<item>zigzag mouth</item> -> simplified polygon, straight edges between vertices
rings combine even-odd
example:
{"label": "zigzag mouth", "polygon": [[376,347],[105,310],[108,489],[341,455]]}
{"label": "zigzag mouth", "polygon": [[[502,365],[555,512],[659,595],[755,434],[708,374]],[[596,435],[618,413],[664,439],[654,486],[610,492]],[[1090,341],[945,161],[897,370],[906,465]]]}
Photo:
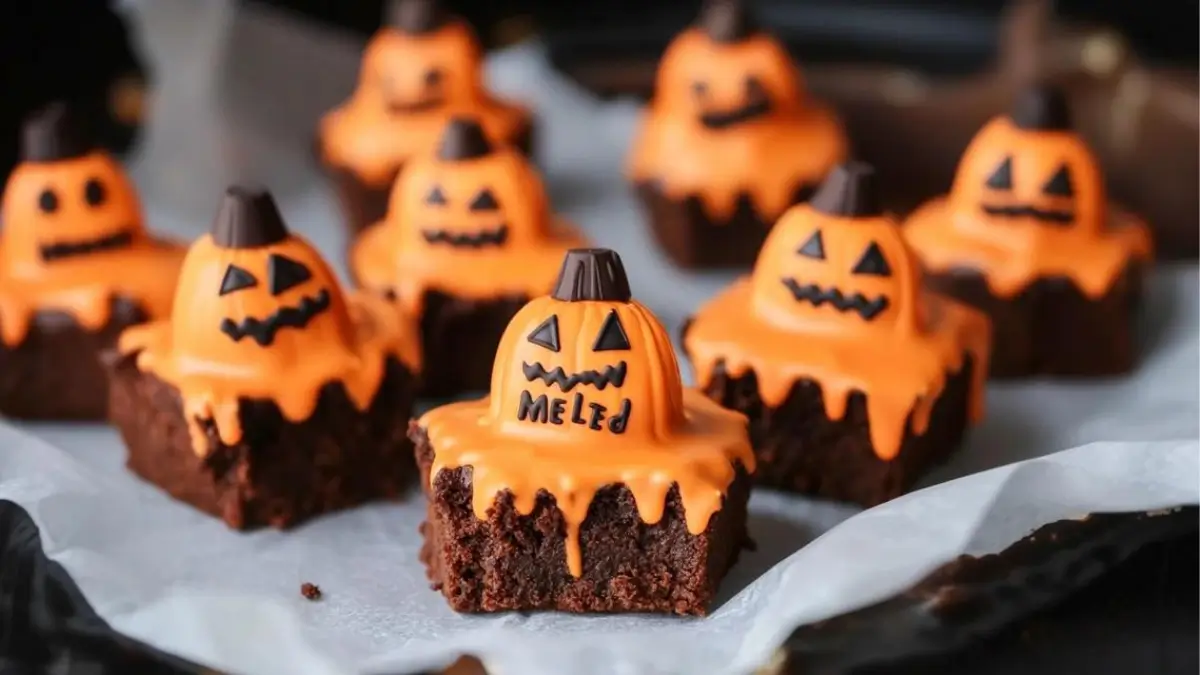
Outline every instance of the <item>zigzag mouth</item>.
{"label": "zigzag mouth", "polygon": [[548,387],[554,384],[558,385],[562,392],[567,393],[576,386],[582,384],[590,385],[599,390],[603,390],[610,384],[615,388],[622,387],[626,375],[627,365],[625,361],[621,361],[614,365],[606,366],[603,371],[591,370],[582,371],[568,375],[560,366],[551,371],[546,371],[540,363],[522,362],[523,373],[528,382],[540,380]]}
{"label": "zigzag mouth", "polygon": [[435,229],[431,228],[423,229],[421,233],[426,242],[432,245],[445,245],[457,248],[480,248],[501,246],[507,241],[508,229],[507,224],[502,224],[494,228],[483,229],[472,232],[449,231],[444,229]]}
{"label": "zigzag mouth", "polygon": [[836,288],[822,288],[814,284],[801,285],[792,278],[785,278],[781,281],[789,290],[797,301],[809,302],[817,308],[826,303],[841,312],[855,312],[865,320],[870,321],[884,311],[890,305],[887,297],[882,295],[870,300],[859,292],[849,296]]}
{"label": "zigzag mouth", "polygon": [[711,111],[703,113],[700,118],[702,124],[707,128],[717,130],[724,129],[765,116],[771,111],[771,105],[769,100],[765,98],[758,98],[748,102],[736,109],[728,111]]}
{"label": "zigzag mouth", "polygon": [[295,328],[305,328],[313,318],[326,311],[330,305],[330,292],[326,289],[322,289],[315,296],[304,296],[297,305],[281,307],[263,319],[248,317],[239,322],[226,318],[221,321],[220,330],[236,342],[248,336],[261,346],[268,346],[273,343],[274,337],[279,330],[286,327]]}
{"label": "zigzag mouth", "polygon": [[428,111],[443,106],[445,102],[443,97],[439,96],[433,96],[411,101],[401,101],[389,100],[387,104],[389,112],[396,114],[409,114]]}
{"label": "zigzag mouth", "polygon": [[1013,205],[1009,206],[989,205],[982,205],[984,212],[991,216],[1005,218],[1029,218],[1043,222],[1063,225],[1072,223],[1075,219],[1074,211],[1064,210],[1041,209],[1030,205]]}
{"label": "zigzag mouth", "polygon": [[134,235],[132,229],[125,229],[106,236],[88,240],[40,245],[40,254],[43,261],[49,262],[82,255],[86,255],[104,251],[120,250],[132,246]]}

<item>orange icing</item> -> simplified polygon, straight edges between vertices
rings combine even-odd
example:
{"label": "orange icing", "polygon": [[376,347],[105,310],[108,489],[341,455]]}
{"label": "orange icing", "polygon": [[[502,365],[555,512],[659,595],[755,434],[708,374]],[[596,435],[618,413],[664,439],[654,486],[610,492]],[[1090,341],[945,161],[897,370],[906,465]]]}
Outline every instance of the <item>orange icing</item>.
{"label": "orange icing", "polygon": [[182,246],[154,238],[146,229],[135,189],[116,161],[105,152],[97,151],[80,156],[52,161],[27,161],[17,166],[8,179],[0,209],[0,220],[5,224],[0,234],[0,340],[9,347],[22,343],[38,310],[65,311],[87,330],[98,331],[109,321],[113,299],[124,298],[133,302],[150,318],[162,317],[170,312],[174,285],[184,253]]}
{"label": "orange icing", "polygon": [[[430,34],[408,34],[387,26],[375,35],[366,48],[357,87],[349,100],[320,120],[318,135],[323,158],[332,165],[349,169],[367,184],[382,187],[393,179],[398,168],[410,158],[431,151],[442,128],[451,117],[466,114],[478,118],[491,138],[512,143],[530,124],[530,111],[523,106],[497,99],[487,92],[482,81],[480,48],[468,24],[454,19]],[[393,104],[427,106],[400,112],[389,109]],[[424,78],[431,72],[439,73],[436,86],[429,86]]]}
{"label": "orange icing", "polygon": [[[643,116],[627,172],[633,181],[654,181],[672,200],[696,195],[714,216],[730,218],[740,193],[750,194],[758,211],[772,221],[789,206],[799,185],[816,183],[848,153],[844,130],[831,108],[805,98],[801,76],[785,50],[774,38],[761,32],[734,43],[718,43],[697,27],[678,35],[666,51],[659,68],[654,98]],[[707,128],[700,119],[707,112],[735,110],[747,103],[745,81],[752,76],[769,96],[772,108],[769,114],[719,130]],[[704,95],[697,94],[693,87],[702,82]]]}
{"label": "orange icing", "polygon": [[[185,258],[172,317],[126,330],[117,345],[123,354],[136,353],[140,370],[151,372],[179,389],[195,452],[201,455],[208,449],[202,421],[212,419],[223,444],[234,444],[242,438],[239,411],[241,399],[272,399],[288,421],[300,421],[312,416],[321,388],[331,382],[343,382],[349,399],[362,411],[370,405],[383,379],[387,358],[392,355],[414,372],[419,372],[420,353],[414,325],[391,304],[367,294],[344,295],[329,267],[310,244],[295,235],[270,245],[237,249],[219,247],[207,233],[194,243]],[[264,318],[280,307],[297,307],[304,298],[316,298],[324,290],[328,295],[328,309],[314,316],[304,327],[280,327],[269,346],[261,346],[252,339],[233,340],[220,329],[225,318],[237,322],[249,317]],[[312,277],[276,296],[267,292],[268,257],[279,254],[304,265]],[[225,295],[218,294],[230,264],[248,271],[258,280],[256,286]]]}
{"label": "orange icing", "polygon": [[[529,161],[513,148],[497,147],[484,156],[466,160],[443,160],[431,154],[412,160],[393,188],[386,219],[366,229],[351,246],[350,263],[356,279],[367,289],[392,292],[407,313],[419,317],[426,291],[434,289],[463,298],[488,299],[509,296],[535,297],[549,291],[566,250],[586,245],[586,239],[571,224],[553,215],[541,179]],[[425,232],[439,232],[457,236],[493,231],[503,225],[507,234],[502,246],[455,247],[427,242]],[[470,210],[468,205],[486,189],[499,207],[482,212]],[[441,191],[446,203],[434,206],[426,202],[434,187]]]}
{"label": "orange icing", "polygon": [[[471,466],[475,517],[485,521],[497,496],[510,491],[518,514],[530,514],[541,490],[553,496],[565,522],[567,566],[573,577],[581,576],[584,562],[578,536],[595,493],[606,485],[623,484],[633,493],[641,520],[652,525],[662,518],[669,489],[678,485],[689,533],[702,534],[713,514],[720,510],[738,464],[753,472],[754,459],[747,435],[745,416],[722,408],[694,390],[684,390],[669,338],[655,316],[637,301],[561,300],[546,295],[530,302],[512,319],[497,352],[489,398],[434,408],[419,419],[435,451],[430,482],[444,469]],[[583,382],[563,392],[561,384],[525,376],[526,364],[569,375],[589,371],[607,373],[624,363],[624,379],[601,388]],[[618,320],[628,348],[595,351],[607,323]],[[553,316],[557,352],[529,339]]]}
{"label": "orange icing", "polygon": [[[951,194],[927,202],[908,218],[905,235],[930,271],[944,272],[956,267],[980,270],[992,292],[1001,297],[1014,297],[1038,279],[1060,275],[1071,279],[1087,297],[1101,298],[1131,262],[1151,259],[1152,243],[1148,228],[1142,220],[1109,204],[1098,163],[1082,139],[1072,132],[1019,129],[1008,117],[1000,117],[987,124],[969,145],[961,160]],[[1068,222],[1048,223],[1029,217],[993,216],[984,207],[1031,207],[1070,215]],[[1045,186],[1056,173],[1065,168],[1069,173],[1073,196],[1045,195]],[[989,177],[1008,159],[1011,188],[997,189],[988,186]]]}
{"label": "orange icing", "polygon": [[[985,315],[963,304],[922,290],[919,264],[904,242],[894,219],[885,216],[842,218],[826,215],[805,204],[790,208],[770,232],[751,277],[740,279],[700,309],[693,319],[683,345],[695,368],[699,387],[708,387],[719,363],[734,378],[754,370],[764,404],[774,408],[783,403],[797,380],[810,378],[821,385],[826,415],[834,421],[845,415],[849,398],[856,390],[865,394],[871,442],[879,459],[891,460],[898,454],[907,428],[917,435],[925,433],[933,406],[944,388],[949,373],[959,372],[968,353],[973,360],[969,410],[973,422],[984,416],[984,384],[990,352],[990,323]],[[796,299],[784,279],[826,290],[837,289],[846,298],[861,294],[866,301],[887,298],[887,306],[868,320],[854,310],[840,311],[828,300],[818,305]],[[888,276],[852,272],[873,244],[891,271]],[[809,258],[798,252],[819,231],[824,259]]]}

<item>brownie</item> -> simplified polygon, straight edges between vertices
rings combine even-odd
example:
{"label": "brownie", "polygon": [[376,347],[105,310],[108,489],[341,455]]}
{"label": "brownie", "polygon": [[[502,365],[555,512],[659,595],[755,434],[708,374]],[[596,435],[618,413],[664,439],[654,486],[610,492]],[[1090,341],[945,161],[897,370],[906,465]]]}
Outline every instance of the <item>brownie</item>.
{"label": "brownie", "polygon": [[273,400],[240,399],[239,421],[244,430],[242,440],[232,445],[223,444],[211,419],[203,421],[208,447],[203,459],[194,452],[178,389],[151,373],[137,369],[136,354],[119,356],[110,352],[105,359],[111,372],[110,416],[128,447],[128,467],[135,473],[191,506],[223,519],[233,529],[248,529],[259,526],[290,527],[319,514],[400,495],[414,475],[411,447],[406,437],[408,419],[413,404],[414,376],[398,361],[390,357],[378,392],[366,411],[359,411],[348,397],[343,384],[333,381],[322,388],[312,416],[300,422],[287,421]]}
{"label": "brownie", "polygon": [[511,493],[502,493],[483,522],[473,512],[472,470],[468,467],[443,470],[430,485],[428,478],[436,451],[422,428],[414,423],[410,431],[428,500],[427,519],[421,528],[424,541],[420,556],[434,589],[442,592],[454,610],[462,612],[493,612],[511,610],[552,610],[574,612],[650,612],[704,616],[720,582],[749,541],[745,526],[750,477],[740,466],[720,509],[714,514],[703,534],[689,534],[677,486],[668,492],[664,514],[658,524],[643,523],[631,493],[624,485],[609,485],[596,493],[580,532],[584,571],[578,579],[570,576],[566,561],[563,517],[551,495],[542,490],[530,515],[516,513]]}
{"label": "brownie", "polygon": [[909,490],[923,474],[946,459],[961,441],[967,425],[972,362],[968,356],[959,372],[948,375],[946,385],[932,410],[926,433],[917,436],[907,427],[898,454],[891,460],[879,459],[871,443],[865,393],[852,392],[844,418],[832,421],[826,414],[821,385],[812,379],[799,379],[779,406],[774,409],[763,404],[756,374],[752,369],[739,377],[731,377],[719,362],[704,393],[724,406],[746,414],[757,461],[754,479],[760,485],[871,507],[895,498]]}
{"label": "brownie", "polygon": [[[644,181],[636,184],[636,191],[647,214],[651,230],[659,246],[676,265],[690,269],[744,267],[752,265],[775,220],[763,217],[755,207],[749,194],[744,192],[738,195],[733,213],[726,219],[714,219],[697,195],[689,195],[681,200],[671,198],[653,181]],[[794,193],[793,204],[807,201],[815,191],[816,185],[802,184]]]}
{"label": "brownie", "polygon": [[979,308],[990,316],[993,324],[993,348],[990,371],[991,377],[1002,378],[1034,375],[1079,376],[1117,375],[1130,371],[1137,360],[1133,321],[1140,300],[1142,277],[1141,265],[1132,265],[1124,270],[1104,296],[1094,299],[1085,296],[1071,280],[1061,277],[1039,279],[1017,296],[1010,298],[998,297],[991,292],[983,275],[975,270],[959,269],[927,275],[927,282],[930,288]]}
{"label": "brownie", "polygon": [[[344,217],[344,225],[352,235],[383,219],[386,214],[391,189],[400,170],[399,167],[391,179],[378,186],[365,183],[352,171],[347,168],[333,165],[322,162],[325,172],[331,183]],[[532,156],[533,150],[533,122],[531,118],[514,138],[513,145],[525,155]],[[318,161],[322,155],[319,140],[315,146]]]}
{"label": "brownie", "polygon": [[117,299],[112,302],[110,319],[100,330],[93,332],[83,327],[70,315],[60,311],[43,310],[36,313],[23,340],[12,348],[0,342],[0,413],[10,418],[29,420],[100,421],[106,419],[108,404],[108,379],[99,357],[101,351],[114,346],[120,333],[126,328],[145,321],[145,313],[129,299]]}

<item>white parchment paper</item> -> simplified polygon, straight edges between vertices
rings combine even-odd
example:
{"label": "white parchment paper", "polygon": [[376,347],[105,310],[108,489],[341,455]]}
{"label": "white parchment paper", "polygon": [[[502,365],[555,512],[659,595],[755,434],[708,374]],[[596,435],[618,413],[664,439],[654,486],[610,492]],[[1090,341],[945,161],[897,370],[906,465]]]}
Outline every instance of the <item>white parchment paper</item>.
{"label": "white parchment paper", "polygon": [[[546,614],[475,617],[455,615],[427,584],[417,556],[423,505],[418,495],[401,504],[375,505],[318,519],[291,532],[234,533],[133,478],[123,467],[123,448],[115,432],[100,426],[0,425],[0,497],[23,504],[39,524],[47,553],[67,568],[98,612],[120,631],[208,665],[240,673],[314,675],[399,671],[446,663],[463,651],[475,653],[498,675],[580,673],[746,673],[763,663],[792,627],[886,598],[956,554],[995,552],[1043,523],[1104,510],[1148,509],[1199,501],[1198,273],[1194,265],[1160,269],[1150,281],[1140,328],[1147,357],[1132,377],[1076,383],[1030,382],[989,388],[989,415],[954,460],[925,481],[929,487],[868,512],[764,491],[752,497],[750,529],[760,548],[746,553],[724,584],[716,610],[706,619],[620,616],[586,617]],[[340,265],[341,240],[330,195],[305,159],[312,115],[345,93],[357,48],[341,38],[279,23],[273,16],[231,14],[226,3],[159,0],[143,12],[158,75],[168,84],[146,147],[131,166],[155,228],[191,237],[207,228],[220,185],[248,174],[275,188],[286,217]],[[686,314],[733,277],[682,273],[666,264],[651,244],[619,172],[637,113],[633,103],[598,104],[551,74],[536,46],[503,53],[488,66],[498,87],[534,101],[542,118],[542,158],[555,204],[603,244],[621,251],[637,294],[674,330]],[[297,591],[302,582],[317,583],[326,594],[320,602],[305,601]],[[185,85],[190,76],[205,84],[200,90]]]}

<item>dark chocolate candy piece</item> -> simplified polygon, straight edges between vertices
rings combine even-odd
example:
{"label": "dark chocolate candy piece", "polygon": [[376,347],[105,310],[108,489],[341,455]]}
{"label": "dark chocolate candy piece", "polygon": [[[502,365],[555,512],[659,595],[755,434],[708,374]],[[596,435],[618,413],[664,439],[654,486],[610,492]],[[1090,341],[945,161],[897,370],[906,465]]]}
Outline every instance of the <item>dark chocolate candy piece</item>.
{"label": "dark chocolate candy piece", "polygon": [[217,246],[225,248],[252,248],[270,245],[286,239],[289,235],[274,199],[266,189],[258,186],[234,185],[227,189],[213,225],[212,236]]}
{"label": "dark chocolate candy piece", "polygon": [[597,301],[628,302],[632,297],[626,273],[620,258],[616,252],[609,249],[594,248],[592,249],[572,249],[567,253],[552,296],[556,299],[570,302],[579,301]]}
{"label": "dark chocolate candy piece", "polygon": [[492,149],[491,145],[478,121],[474,119],[465,117],[454,117],[449,122],[444,131],[439,145],[438,154],[439,159],[446,161],[455,161],[472,159],[484,156],[490,153]]}
{"label": "dark chocolate candy piece", "polygon": [[621,322],[619,316],[615,310],[610,310],[593,346],[593,351],[626,351],[631,349],[630,342]]}
{"label": "dark chocolate candy piece", "polygon": [[701,14],[699,22],[701,27],[710,38],[716,42],[723,43],[732,43],[742,41],[757,31],[757,25],[744,3],[739,0],[709,0]]}
{"label": "dark chocolate candy piece", "polygon": [[407,34],[420,35],[436,31],[443,26],[448,17],[441,4],[436,0],[393,0],[389,4],[387,10],[387,24]]}
{"label": "dark chocolate candy piece", "polygon": [[87,154],[93,150],[94,146],[87,137],[80,121],[72,115],[65,104],[57,102],[45,107],[31,115],[25,122],[22,133],[22,157],[24,161],[35,162],[54,162],[79,157]]}
{"label": "dark chocolate candy piece", "polygon": [[1020,95],[1011,115],[1012,122],[1020,129],[1035,131],[1066,131],[1072,128],[1071,116],[1064,93],[1060,88],[1043,84],[1030,87]]}
{"label": "dark chocolate candy piece", "polygon": [[819,188],[809,204],[816,210],[832,216],[851,218],[858,218],[882,215],[876,180],[876,172],[872,166],[864,162],[850,161],[835,167]]}

